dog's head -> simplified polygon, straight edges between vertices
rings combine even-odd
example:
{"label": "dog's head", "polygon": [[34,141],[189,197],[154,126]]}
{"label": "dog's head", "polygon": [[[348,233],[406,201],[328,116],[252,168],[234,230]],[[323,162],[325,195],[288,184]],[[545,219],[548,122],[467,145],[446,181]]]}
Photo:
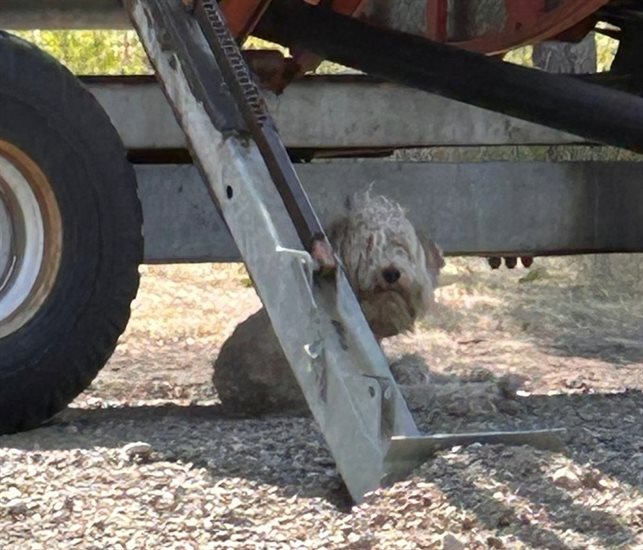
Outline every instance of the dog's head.
{"label": "dog's head", "polygon": [[353,196],[348,204],[346,214],[332,229],[331,238],[359,300],[365,315],[373,331],[378,338],[388,337],[411,329],[416,320],[425,315],[432,303],[440,269],[444,264],[440,250],[429,238],[419,237],[400,205],[382,196],[373,196],[368,192]]}

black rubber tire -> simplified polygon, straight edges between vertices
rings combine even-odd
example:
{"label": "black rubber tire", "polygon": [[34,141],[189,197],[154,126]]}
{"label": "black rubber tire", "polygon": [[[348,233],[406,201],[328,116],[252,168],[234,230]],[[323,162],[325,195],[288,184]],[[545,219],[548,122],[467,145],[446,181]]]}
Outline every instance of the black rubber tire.
{"label": "black rubber tire", "polygon": [[135,174],[119,136],[101,106],[73,75],[54,59],[30,44],[0,31],[0,139],[17,147],[29,156],[49,179],[62,219],[63,243],[59,269],[51,293],[28,323],[0,340],[0,433],[10,433],[36,427],[62,409],[89,385],[111,355],[129,319],[131,302],[136,296],[143,250],[141,207],[137,195]]}

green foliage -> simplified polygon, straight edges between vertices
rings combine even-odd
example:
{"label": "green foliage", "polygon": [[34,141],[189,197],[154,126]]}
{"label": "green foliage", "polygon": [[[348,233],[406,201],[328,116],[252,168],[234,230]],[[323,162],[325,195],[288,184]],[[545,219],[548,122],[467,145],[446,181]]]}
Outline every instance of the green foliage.
{"label": "green foliage", "polygon": [[548,274],[545,267],[538,267],[529,270],[526,275],[518,279],[518,282],[522,284],[530,283],[538,281],[547,278]]}
{"label": "green foliage", "polygon": [[618,48],[618,41],[604,35],[596,34],[597,56],[597,67],[599,72],[610,70],[609,69]]}
{"label": "green foliage", "polygon": [[[153,72],[146,55],[134,31],[30,31],[15,33],[45,50],[57,58],[76,74],[87,75],[116,75],[149,74]],[[618,42],[605,36],[596,34],[598,54],[598,69],[602,71],[608,69],[616,52]],[[532,66],[531,56],[532,48],[528,46],[510,51],[506,54],[504,60],[527,66]],[[252,37],[246,41],[245,47],[253,49],[277,49],[287,54],[287,48]],[[316,72],[323,73],[332,73],[343,72],[347,69],[334,63],[324,62]]]}
{"label": "green foliage", "polygon": [[512,50],[508,52],[504,55],[503,60],[512,63],[520,65],[529,67],[533,66],[532,59],[532,46],[527,46],[525,47],[519,48]]}
{"label": "green foliage", "polygon": [[[597,49],[597,70],[600,72],[609,70],[618,46],[618,41],[603,35],[595,33],[595,41]],[[510,51],[504,56],[504,60],[515,64],[532,67],[532,46],[525,46],[527,47],[518,48]]]}

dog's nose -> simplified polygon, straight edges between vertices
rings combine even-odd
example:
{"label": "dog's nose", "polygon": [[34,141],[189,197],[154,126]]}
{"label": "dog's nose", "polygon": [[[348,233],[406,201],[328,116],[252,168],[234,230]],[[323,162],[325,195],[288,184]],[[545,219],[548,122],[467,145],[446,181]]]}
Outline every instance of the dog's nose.
{"label": "dog's nose", "polygon": [[401,276],[400,272],[397,268],[393,267],[388,267],[382,271],[382,275],[385,281],[389,284],[393,284],[399,280]]}

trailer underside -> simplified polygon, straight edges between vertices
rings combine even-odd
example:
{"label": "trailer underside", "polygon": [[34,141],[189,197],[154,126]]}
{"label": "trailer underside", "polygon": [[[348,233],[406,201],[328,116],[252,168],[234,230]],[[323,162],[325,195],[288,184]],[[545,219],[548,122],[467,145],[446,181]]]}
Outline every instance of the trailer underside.
{"label": "trailer underside", "polygon": [[[131,158],[142,159],[153,151],[156,137],[144,130],[156,124],[172,130],[174,147],[155,147],[161,156],[187,148],[196,166],[137,166],[144,211],[147,261],[243,260],[267,311],[280,344],[354,499],[360,500],[366,492],[409,471],[440,448],[474,442],[527,443],[548,448],[559,448],[558,431],[420,435],[344,272],[325,235],[326,222],[348,194],[374,181],[378,190],[411,205],[410,216],[418,228],[428,230],[451,254],[526,255],[642,250],[640,163],[403,163],[384,160],[315,162],[293,166],[291,160],[320,155],[380,153],[403,146],[480,144],[503,141],[487,124],[513,141],[601,143],[643,152],[643,100],[637,96],[641,59],[631,53],[638,39],[641,10],[631,2],[546,2],[509,9],[501,1],[480,3],[472,12],[452,10],[446,0],[415,1],[407,12],[395,10],[395,3],[337,2],[173,0],[126,0],[125,8],[154,66],[167,103],[145,82],[134,92],[156,98],[130,110],[117,100],[120,83],[89,82],[129,145]],[[412,88],[513,117],[493,115],[442,100],[439,108],[480,122],[479,139],[455,137],[433,120],[433,128],[407,137],[389,86],[385,94],[399,126],[396,136],[349,125],[342,145],[304,147],[307,139],[322,139],[314,128],[337,116],[331,134],[346,120],[336,108],[310,115],[309,134],[296,129],[288,152],[238,45],[251,33],[289,47],[294,57],[284,60],[282,89],[324,59]],[[507,64],[491,56],[511,47],[548,38],[579,39],[600,19],[611,22],[621,17],[622,48],[615,62],[620,90],[613,89],[612,73],[597,86],[581,78],[557,76]],[[6,3],[0,11],[0,26],[26,26],[39,4]],[[378,122],[373,107],[381,83],[370,81],[373,101],[356,98],[371,109],[363,119]],[[69,0],[49,14],[58,22],[81,7]],[[184,144],[170,120],[168,103],[185,136]],[[99,13],[115,9],[113,2],[94,3]],[[166,118],[143,121],[136,110]],[[134,231],[137,202],[130,201]],[[20,136],[21,127],[14,121],[10,130]],[[18,417],[9,429],[28,424]],[[533,124],[543,124],[560,132],[547,131]],[[412,6],[425,11],[418,20]],[[14,254],[11,270],[22,261]],[[418,120],[418,113],[410,111],[409,121]],[[59,262],[71,272],[73,263]],[[287,112],[284,120],[301,117]],[[519,139],[511,128],[521,128]]]}
{"label": "trailer underside", "polygon": [[[426,147],[460,147],[464,158],[472,148],[501,146],[543,148],[584,145],[587,156],[596,145],[586,140],[542,126],[365,77],[335,77],[311,76],[293,83],[280,97],[266,91],[265,97],[291,155],[304,161],[295,163],[303,183],[323,221],[331,220],[346,189],[334,191],[340,171],[351,170],[350,189],[357,190],[372,182],[407,206],[416,227],[436,237],[448,255],[537,255],[642,251],[643,239],[639,229],[639,169],[636,162],[557,161],[425,162],[395,163],[389,155],[396,149],[405,148],[410,158]],[[198,171],[182,163],[189,159],[185,137],[155,79],[132,77],[89,78],[83,80],[110,116],[138,167],[140,193],[145,215],[146,257],[147,262],[236,261],[240,256],[216,210],[206,199]],[[620,190],[618,205],[611,190],[616,184]],[[543,208],[533,209],[532,204],[543,204]],[[374,122],[371,108],[379,114]]]}

